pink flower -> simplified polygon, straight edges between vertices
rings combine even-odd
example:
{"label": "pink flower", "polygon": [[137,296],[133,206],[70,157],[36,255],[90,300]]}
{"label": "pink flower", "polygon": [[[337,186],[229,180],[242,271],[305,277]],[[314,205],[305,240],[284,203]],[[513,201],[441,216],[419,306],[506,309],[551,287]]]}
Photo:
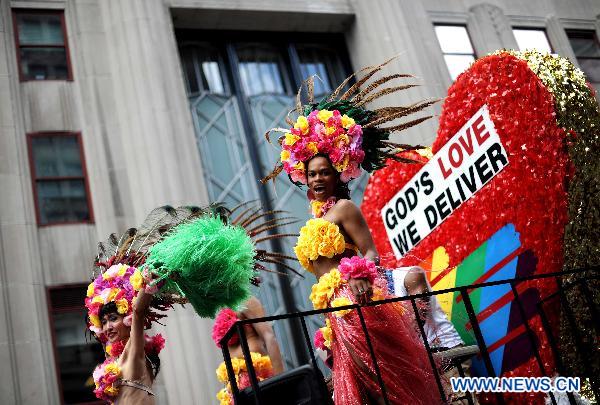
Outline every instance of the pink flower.
{"label": "pink flower", "polygon": [[[215,319],[212,331],[212,338],[215,343],[217,347],[221,347],[220,342],[225,335],[238,319],[236,312],[229,308],[225,308],[218,313]],[[228,343],[229,345],[233,345],[237,343],[239,338],[237,334],[234,333]]]}
{"label": "pink flower", "polygon": [[322,331],[318,328],[314,335],[314,343],[315,347],[322,350],[326,350],[325,341]]}
{"label": "pink flower", "polygon": [[376,277],[377,272],[375,264],[371,261],[365,258],[362,258],[358,256],[354,256],[350,258],[342,258],[338,268],[343,277],[347,280],[354,278],[366,278],[372,285]]}
{"label": "pink flower", "polygon": [[310,112],[307,118],[310,126],[313,126],[319,122],[321,122],[320,121],[317,116],[317,115],[319,111],[318,110],[314,110]]}
{"label": "pink flower", "polygon": [[352,179],[359,177],[361,174],[361,170],[357,162],[353,161],[351,161],[346,168],[341,174],[340,177],[341,181],[346,182],[350,181]]}
{"label": "pink flower", "polygon": [[250,386],[251,384],[249,376],[247,372],[243,372],[239,374],[239,378],[238,385],[239,390],[242,390]]}
{"label": "pink flower", "polygon": [[306,184],[307,181],[305,172],[301,170],[295,170],[290,173],[290,176],[293,182],[298,182],[304,184]]}

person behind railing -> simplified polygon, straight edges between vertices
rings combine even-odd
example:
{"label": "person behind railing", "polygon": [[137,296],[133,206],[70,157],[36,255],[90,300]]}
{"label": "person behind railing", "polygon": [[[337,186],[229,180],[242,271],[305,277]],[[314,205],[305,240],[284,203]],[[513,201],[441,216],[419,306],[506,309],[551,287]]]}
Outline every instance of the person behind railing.
{"label": "person behind railing", "polygon": [[[281,353],[272,327],[269,321],[243,325],[245,336],[251,353],[252,361],[257,377],[259,381],[272,377],[283,372],[284,368]],[[260,318],[265,316],[265,311],[259,299],[253,296],[244,303],[242,311],[236,312],[228,308],[221,310],[216,316],[212,332],[212,337],[218,347],[222,347],[220,342],[232,325],[239,320]],[[228,343],[228,350],[230,354],[238,388],[242,390],[250,385],[250,381],[247,366],[244,359],[239,335],[235,332]],[[225,362],[219,365],[216,372],[219,380],[227,386],[216,394],[221,405],[228,405],[233,404]]]}
{"label": "person behind railing", "polygon": [[[442,352],[465,345],[453,324],[448,319],[441,307],[435,295],[429,297],[417,298],[416,302],[420,317],[424,322],[424,329],[429,346],[433,352]],[[401,267],[391,270],[385,270],[388,280],[388,285],[390,292],[399,297],[414,295],[430,292],[431,288],[426,278],[425,270],[417,265],[409,267]],[[452,363],[444,364],[444,373],[441,380],[448,398],[453,398],[457,396],[451,389],[449,382],[451,377],[460,377],[458,367]],[[470,377],[471,359],[460,362],[465,376]],[[454,404],[467,404],[466,400],[452,402]],[[477,405],[477,398],[473,396],[473,402]]]}

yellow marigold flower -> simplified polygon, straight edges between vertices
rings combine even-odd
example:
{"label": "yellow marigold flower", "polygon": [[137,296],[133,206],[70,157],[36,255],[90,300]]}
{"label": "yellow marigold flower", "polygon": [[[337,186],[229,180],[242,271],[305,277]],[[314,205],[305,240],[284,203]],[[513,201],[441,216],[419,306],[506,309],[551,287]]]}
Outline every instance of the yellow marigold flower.
{"label": "yellow marigold flower", "polygon": [[139,291],[142,287],[144,282],[143,277],[141,273],[137,268],[131,276],[130,275],[129,281],[132,286],[134,290]]}
{"label": "yellow marigold flower", "polygon": [[111,385],[104,389],[104,393],[110,396],[116,396],[119,390],[112,385]]}
{"label": "yellow marigold flower", "polygon": [[324,340],[324,344],[326,347],[331,349],[331,346],[333,338],[333,332],[331,328],[331,324],[329,319],[326,319],[326,326],[321,328],[320,329],[323,335]]}
{"label": "yellow marigold flower", "polygon": [[336,143],[339,147],[341,143],[342,144],[346,146],[350,144],[350,140],[347,134],[340,134],[336,139]]}
{"label": "yellow marigold flower", "polygon": [[345,114],[343,114],[341,119],[342,125],[345,129],[347,129],[356,123],[354,119],[349,117]]}
{"label": "yellow marigold flower", "polygon": [[103,304],[105,303],[101,295],[99,295],[95,296],[92,300],[92,303],[99,303]]}
{"label": "yellow marigold flower", "polygon": [[315,154],[319,152],[318,149],[317,144],[314,142],[310,142],[308,143],[307,144],[307,149],[311,152]]}
{"label": "yellow marigold flower", "polygon": [[321,218],[318,218],[307,221],[306,225],[301,228],[299,237],[294,251],[301,265],[308,271],[312,272],[313,268],[310,262],[317,259],[321,255],[325,255],[332,257],[337,254],[343,253],[345,249],[343,236],[339,232],[339,227],[332,223]]}
{"label": "yellow marigold flower", "polygon": [[112,346],[113,345],[109,344],[107,345],[106,345],[105,349],[106,355],[107,353],[110,357],[111,355]]}
{"label": "yellow marigold flower", "polygon": [[105,368],[106,373],[108,373],[113,374],[118,376],[121,372],[121,368],[119,366],[116,362],[113,362],[106,365]]}
{"label": "yellow marigold flower", "polygon": [[329,135],[333,134],[337,129],[338,128],[334,125],[327,125],[325,128],[326,134]]}
{"label": "yellow marigold flower", "polygon": [[[331,303],[331,307],[333,308],[350,305],[353,303],[347,298],[345,297],[339,297],[334,299]],[[351,309],[348,309],[344,310],[336,311],[335,314],[338,317],[342,317],[351,312]]]}
{"label": "yellow marigold flower", "polygon": [[307,118],[304,116],[299,116],[294,126],[294,128],[300,130],[304,136],[307,134],[309,129],[309,124]]}
{"label": "yellow marigold flower", "polygon": [[299,136],[290,133],[286,133],[285,135],[284,144],[290,146],[295,144],[300,138]]}
{"label": "yellow marigold flower", "polygon": [[236,358],[232,359],[232,364],[235,376],[241,372],[246,370],[246,364],[244,359],[242,358]]}
{"label": "yellow marigold flower", "polygon": [[260,355],[256,360],[256,362],[253,358],[253,363],[258,372],[264,372],[269,371],[272,369],[272,365],[270,357],[268,356]]}
{"label": "yellow marigold flower", "polygon": [[107,303],[113,301],[114,301],[116,295],[118,294],[119,290],[118,288],[112,288],[110,291],[110,292],[105,303]]}
{"label": "yellow marigold flower", "polygon": [[304,171],[305,167],[304,163],[303,162],[299,162],[294,165],[294,169],[300,170]]}
{"label": "yellow marigold flower", "polygon": [[95,289],[94,284],[93,282],[89,284],[87,290],[87,297],[92,297],[94,295]]}
{"label": "yellow marigold flower", "polygon": [[334,168],[339,172],[341,172],[346,169],[347,166],[349,162],[349,157],[347,154],[344,159],[340,162],[336,164],[334,164]]}
{"label": "yellow marigold flower", "polygon": [[232,405],[230,394],[229,395],[228,391],[224,388],[217,393],[216,398],[220,401],[220,405]]}
{"label": "yellow marigold flower", "polygon": [[123,298],[116,301],[117,312],[122,315],[127,313],[129,309],[129,305],[127,300]]}
{"label": "yellow marigold flower", "polygon": [[98,328],[101,328],[102,326],[101,322],[98,316],[93,314],[91,314],[90,316],[89,314],[90,323],[91,321],[92,325]]}
{"label": "yellow marigold flower", "polygon": [[328,110],[321,110],[317,113],[317,117],[321,122],[325,123],[333,116],[333,112]]}
{"label": "yellow marigold flower", "polygon": [[315,309],[322,309],[326,308],[329,302],[337,290],[346,281],[341,277],[341,273],[336,269],[334,269],[329,272],[321,276],[319,280],[312,288],[310,298]]}
{"label": "yellow marigold flower", "polygon": [[318,252],[320,256],[331,258],[335,255],[335,251],[334,246],[330,243],[324,241],[319,244],[319,247]]}
{"label": "yellow marigold flower", "polygon": [[217,376],[218,380],[222,383],[224,383],[228,382],[228,377],[225,362],[222,362],[218,367],[216,371]]}
{"label": "yellow marigold flower", "polygon": [[280,158],[282,162],[287,161],[291,156],[291,154],[289,150],[283,149],[280,154]]}
{"label": "yellow marigold flower", "polygon": [[325,203],[317,200],[314,200],[310,202],[312,214],[314,216],[316,216],[320,214],[321,208]]}
{"label": "yellow marigold flower", "polygon": [[118,273],[116,274],[121,277],[125,274],[128,268],[128,266],[124,264],[120,264],[119,267]]}

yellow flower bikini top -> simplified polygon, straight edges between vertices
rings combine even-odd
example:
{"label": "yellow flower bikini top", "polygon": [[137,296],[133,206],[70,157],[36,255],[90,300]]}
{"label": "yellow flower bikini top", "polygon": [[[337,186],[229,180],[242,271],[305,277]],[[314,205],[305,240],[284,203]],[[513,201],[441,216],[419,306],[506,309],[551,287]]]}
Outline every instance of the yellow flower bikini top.
{"label": "yellow flower bikini top", "polygon": [[315,218],[307,221],[305,225],[301,228],[297,243],[293,249],[301,265],[310,272],[314,273],[312,262],[320,256],[324,256],[330,258],[342,253],[347,249],[353,250],[358,254],[358,248],[354,245],[345,242],[344,236],[340,232],[339,227],[333,223],[321,218]]}

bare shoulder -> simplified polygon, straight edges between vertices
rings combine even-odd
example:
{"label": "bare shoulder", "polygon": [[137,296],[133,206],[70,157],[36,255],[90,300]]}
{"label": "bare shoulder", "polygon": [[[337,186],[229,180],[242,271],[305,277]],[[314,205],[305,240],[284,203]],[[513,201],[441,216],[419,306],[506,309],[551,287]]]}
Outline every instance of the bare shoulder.
{"label": "bare shoulder", "polygon": [[353,201],[346,199],[340,199],[335,205],[335,210],[341,214],[355,216],[353,215],[361,214],[361,212],[359,208]]}

